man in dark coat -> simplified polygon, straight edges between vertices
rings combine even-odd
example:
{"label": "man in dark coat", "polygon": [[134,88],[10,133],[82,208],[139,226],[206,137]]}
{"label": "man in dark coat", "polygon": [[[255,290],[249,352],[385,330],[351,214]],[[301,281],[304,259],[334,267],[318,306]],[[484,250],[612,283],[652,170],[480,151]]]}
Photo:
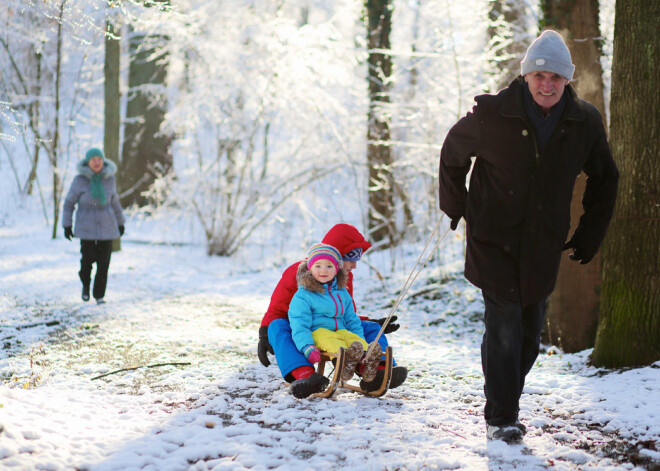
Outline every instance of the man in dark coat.
{"label": "man in dark coat", "polygon": [[[601,117],[594,106],[578,97],[570,84],[574,69],[568,49],[558,32],[547,30],[534,41],[521,64],[522,74],[498,94],[477,96],[475,107],[449,130],[441,151],[439,178],[439,208],[451,218],[451,228],[455,229],[460,219],[465,217],[467,241],[465,277],[482,291],[485,307],[485,329],[481,349],[486,398],[485,413],[488,439],[519,441],[526,430],[518,418],[519,402],[525,379],[538,354],[547,297],[554,288],[562,250],[573,249],[570,258],[584,265],[590,261],[600,246],[612,215],[617,189],[618,171],[611,155]],[[582,201],[584,212],[572,237],[566,242],[570,221],[570,205],[575,180],[581,170],[589,177]],[[473,157],[474,161],[468,189],[465,184]]]}

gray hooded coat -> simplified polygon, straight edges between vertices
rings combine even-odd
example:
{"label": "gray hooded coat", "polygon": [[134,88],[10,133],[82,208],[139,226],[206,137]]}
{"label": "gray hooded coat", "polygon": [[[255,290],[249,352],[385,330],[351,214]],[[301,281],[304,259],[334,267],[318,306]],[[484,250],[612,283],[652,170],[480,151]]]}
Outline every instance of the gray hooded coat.
{"label": "gray hooded coat", "polygon": [[91,196],[91,179],[94,173],[83,159],[77,165],[78,174],[74,179],[64,202],[62,227],[71,227],[74,207],[78,205],[74,230],[74,236],[84,240],[110,240],[120,237],[119,226],[124,225],[125,221],[116,188],[115,175],[117,168],[111,160],[104,160],[104,165],[101,171],[102,183],[106,196],[106,204],[102,205],[99,200]]}

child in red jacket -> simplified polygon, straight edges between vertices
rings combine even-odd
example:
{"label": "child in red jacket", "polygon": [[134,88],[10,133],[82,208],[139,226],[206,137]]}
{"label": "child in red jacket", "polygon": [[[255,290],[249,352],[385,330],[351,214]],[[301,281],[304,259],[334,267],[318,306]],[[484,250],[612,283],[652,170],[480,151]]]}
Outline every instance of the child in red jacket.
{"label": "child in red jacket", "polygon": [[[298,287],[296,276],[300,261],[288,267],[283,274],[271,297],[271,302],[263,318],[259,332],[258,357],[263,366],[270,366],[267,352],[274,354],[283,378],[299,390],[302,398],[314,393],[323,391],[328,383],[327,378],[317,374],[312,363],[297,349],[293,341],[288,316],[289,305]],[[347,224],[337,224],[330,229],[322,241],[338,249],[342,257],[344,268],[348,273],[346,288],[352,298],[353,290],[353,271],[362,255],[372,246],[354,226]],[[362,325],[366,341],[370,342],[374,340],[380,330],[382,321],[372,321],[362,317]],[[400,366],[393,367],[390,389],[400,386],[407,378],[407,368]],[[379,369],[374,380],[369,382],[362,380],[359,386],[366,391],[374,391],[379,388],[383,378],[383,370]],[[384,333],[392,333],[398,329],[400,325],[390,322]],[[383,334],[379,339],[383,352],[389,344]],[[397,319],[393,316],[392,321]]]}

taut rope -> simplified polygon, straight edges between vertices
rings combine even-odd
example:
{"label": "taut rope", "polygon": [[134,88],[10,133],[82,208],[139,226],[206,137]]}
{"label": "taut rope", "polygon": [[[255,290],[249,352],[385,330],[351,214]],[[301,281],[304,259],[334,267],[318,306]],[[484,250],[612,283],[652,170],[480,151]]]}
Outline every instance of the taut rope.
{"label": "taut rope", "polygon": [[372,350],[396,311],[407,292],[416,279],[419,274],[430,258],[434,251],[446,236],[450,229],[449,227],[435,244],[428,254],[424,262],[420,264],[422,258],[426,252],[430,243],[439,231],[440,224],[444,216],[443,212],[436,225],[424,248],[420,254],[416,263],[406,281],[403,288],[382,325],[382,326],[378,334],[368,347],[367,354]]}

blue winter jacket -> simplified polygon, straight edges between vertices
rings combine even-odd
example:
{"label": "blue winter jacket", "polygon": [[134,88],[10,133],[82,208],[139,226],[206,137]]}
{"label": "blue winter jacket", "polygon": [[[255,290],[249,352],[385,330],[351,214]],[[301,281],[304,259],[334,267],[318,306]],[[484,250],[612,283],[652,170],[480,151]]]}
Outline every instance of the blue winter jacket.
{"label": "blue winter jacket", "polygon": [[74,231],[74,236],[83,240],[110,240],[120,237],[119,226],[124,225],[125,221],[116,188],[115,177],[117,167],[111,160],[105,160],[103,169],[101,170],[102,182],[106,196],[106,204],[102,205],[97,199],[91,196],[91,179],[94,173],[82,159],[77,165],[78,173],[72,183],[63,205],[62,227],[71,227],[74,208],[77,207]]}
{"label": "blue winter jacket", "polygon": [[345,329],[364,338],[364,333],[361,322],[355,311],[352,299],[346,288],[347,273],[341,269],[331,282],[322,284],[314,279],[305,262],[301,263],[298,270],[297,278],[299,286],[290,303],[288,314],[293,340],[296,346],[301,352],[309,345],[314,345],[312,332],[320,328],[324,328],[334,331]]}

